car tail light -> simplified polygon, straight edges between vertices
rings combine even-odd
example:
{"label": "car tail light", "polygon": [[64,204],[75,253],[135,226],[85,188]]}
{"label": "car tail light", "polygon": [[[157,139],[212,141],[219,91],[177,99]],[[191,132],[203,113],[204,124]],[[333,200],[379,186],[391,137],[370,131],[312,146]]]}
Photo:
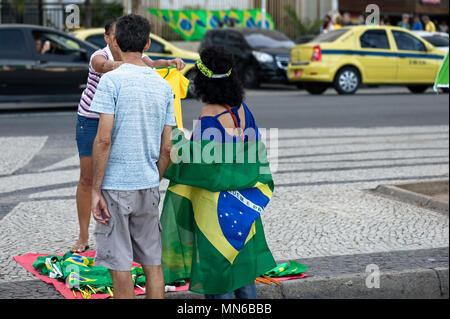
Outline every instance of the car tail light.
{"label": "car tail light", "polygon": [[315,46],[313,50],[313,53],[311,61],[320,62],[322,59],[322,52],[320,46]]}

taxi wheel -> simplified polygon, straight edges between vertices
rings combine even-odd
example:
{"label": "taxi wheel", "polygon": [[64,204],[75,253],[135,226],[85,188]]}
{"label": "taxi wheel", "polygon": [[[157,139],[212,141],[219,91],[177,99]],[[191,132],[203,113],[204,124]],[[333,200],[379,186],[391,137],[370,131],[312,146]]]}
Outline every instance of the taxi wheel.
{"label": "taxi wheel", "polygon": [[408,88],[412,93],[417,94],[421,94],[425,92],[429,87],[430,86],[424,85],[416,85],[412,86],[408,86]]}
{"label": "taxi wheel", "polygon": [[317,83],[311,82],[304,82],[303,85],[305,90],[309,93],[313,95],[320,95],[324,93],[329,87],[329,84],[325,83],[315,82]]}
{"label": "taxi wheel", "polygon": [[356,93],[361,83],[361,77],[359,72],[356,68],[352,67],[345,67],[339,70],[335,78],[334,85],[337,92],[342,95],[348,95]]}

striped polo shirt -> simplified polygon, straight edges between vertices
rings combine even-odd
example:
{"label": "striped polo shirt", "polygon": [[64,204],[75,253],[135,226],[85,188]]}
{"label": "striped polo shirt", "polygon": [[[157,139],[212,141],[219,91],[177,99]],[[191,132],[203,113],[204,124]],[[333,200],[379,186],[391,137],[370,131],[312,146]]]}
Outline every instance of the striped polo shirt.
{"label": "striped polo shirt", "polygon": [[94,53],[92,55],[90,59],[88,76],[86,88],[82,93],[79,105],[78,106],[78,114],[84,117],[94,119],[99,119],[99,114],[90,111],[90,107],[96,91],[98,85],[103,74],[99,73],[95,71],[92,65],[92,60],[95,56],[99,55],[103,55],[107,60],[114,61],[114,58],[108,45],[105,48],[98,50]]}

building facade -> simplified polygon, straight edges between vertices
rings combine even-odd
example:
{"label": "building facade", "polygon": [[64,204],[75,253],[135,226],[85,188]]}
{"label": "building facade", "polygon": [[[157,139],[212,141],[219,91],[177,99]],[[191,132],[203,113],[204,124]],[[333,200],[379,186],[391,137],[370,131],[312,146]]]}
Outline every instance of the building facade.
{"label": "building facade", "polygon": [[[148,8],[167,9],[177,10],[188,9],[222,10],[237,9],[253,9],[262,7],[262,0],[165,0],[141,0],[138,12],[150,20],[152,24],[154,32],[170,40],[181,40],[181,37],[176,34],[167,26],[148,12]],[[294,29],[293,25],[288,22],[288,15],[285,9],[288,7],[295,11],[297,15],[300,19],[316,20],[322,18],[333,10],[337,11],[338,7],[338,0],[266,0],[266,11],[273,19],[277,30],[283,32],[292,38],[295,38],[296,31]],[[122,0],[125,8],[130,0]]]}
{"label": "building facade", "polygon": [[390,0],[360,0],[356,1],[352,0],[339,0],[339,10],[349,12],[355,15],[360,15],[364,13],[366,7],[370,4],[377,4],[380,8],[383,15],[400,16],[404,13],[444,17],[449,15],[449,0],[398,0],[394,1]]}

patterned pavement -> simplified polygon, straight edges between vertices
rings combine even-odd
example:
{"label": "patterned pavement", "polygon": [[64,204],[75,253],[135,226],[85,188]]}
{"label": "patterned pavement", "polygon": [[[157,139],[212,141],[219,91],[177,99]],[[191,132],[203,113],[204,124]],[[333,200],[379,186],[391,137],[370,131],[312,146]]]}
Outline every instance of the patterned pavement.
{"label": "patterned pavement", "polygon": [[[330,129],[283,129],[278,131],[278,139],[268,143],[276,188],[273,199],[264,213],[263,218],[268,244],[277,260],[299,259],[429,249],[448,247],[449,241],[448,216],[394,200],[370,194],[367,190],[376,188],[380,184],[408,183],[421,180],[449,178],[449,126],[422,126],[417,127],[344,128]],[[12,256],[28,253],[66,253],[77,237],[77,221],[75,205],[75,191],[79,172],[75,143],[71,135],[43,136],[0,137],[0,283],[30,280],[35,279],[12,260]],[[95,243],[91,234],[90,246],[95,249]],[[167,185],[167,181],[160,186],[163,193]]]}

